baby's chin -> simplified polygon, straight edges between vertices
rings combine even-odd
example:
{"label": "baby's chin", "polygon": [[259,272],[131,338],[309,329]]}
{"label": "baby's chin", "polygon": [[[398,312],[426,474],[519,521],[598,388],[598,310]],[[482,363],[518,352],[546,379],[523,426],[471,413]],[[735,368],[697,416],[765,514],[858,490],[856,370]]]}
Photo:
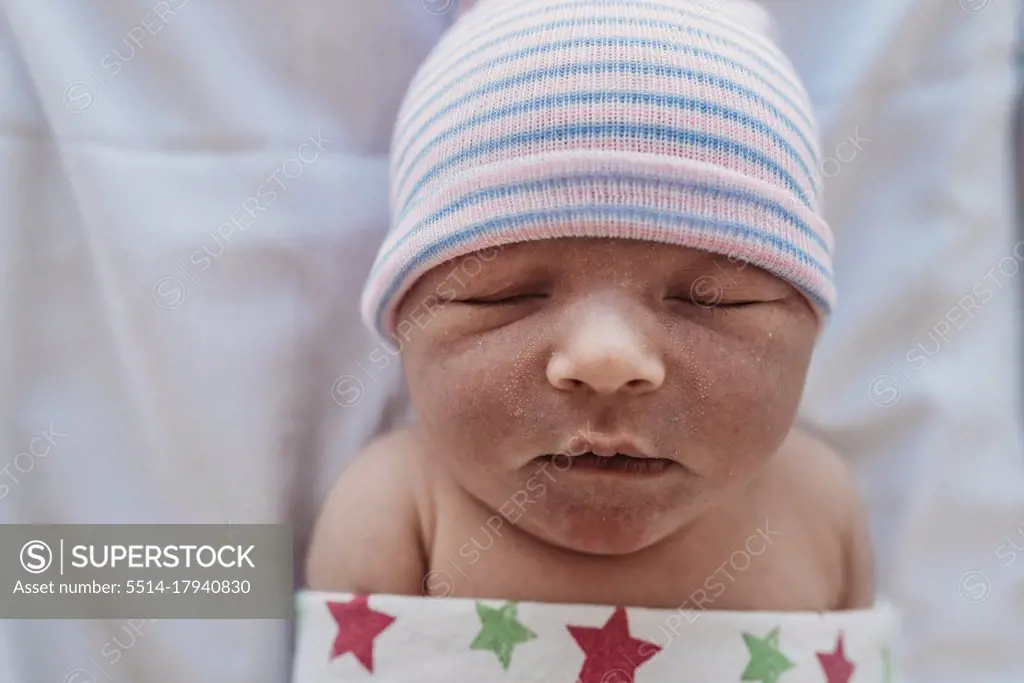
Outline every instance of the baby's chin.
{"label": "baby's chin", "polygon": [[638,552],[657,544],[678,531],[697,515],[697,510],[686,490],[691,488],[681,481],[682,473],[672,473],[657,481],[616,481],[614,476],[602,481],[579,481],[585,477],[566,477],[560,481],[549,482],[543,496],[537,499],[529,513],[524,514],[518,525],[525,532],[551,545],[575,552],[599,555],[626,555]]}

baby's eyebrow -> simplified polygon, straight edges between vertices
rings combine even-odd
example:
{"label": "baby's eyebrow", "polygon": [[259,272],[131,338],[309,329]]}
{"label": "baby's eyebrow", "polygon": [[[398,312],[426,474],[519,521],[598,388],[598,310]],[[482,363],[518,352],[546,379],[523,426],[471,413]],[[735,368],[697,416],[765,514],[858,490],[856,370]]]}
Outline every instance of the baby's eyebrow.
{"label": "baby's eyebrow", "polygon": [[478,285],[479,289],[488,291],[494,294],[529,289],[545,289],[551,286],[554,280],[550,275],[540,271],[529,271],[524,273],[516,272],[508,272],[502,277],[495,277],[488,280],[481,279]]}
{"label": "baby's eyebrow", "polygon": [[496,280],[504,282],[530,282],[540,280],[549,281],[554,275],[550,264],[543,262],[543,256],[540,261],[536,258],[514,257],[506,259],[498,260],[483,264],[483,267],[477,277],[481,281],[490,282]]}
{"label": "baby's eyebrow", "polygon": [[696,251],[693,256],[692,264],[696,265],[713,266],[714,264],[733,263],[742,263],[738,257],[703,251]]}

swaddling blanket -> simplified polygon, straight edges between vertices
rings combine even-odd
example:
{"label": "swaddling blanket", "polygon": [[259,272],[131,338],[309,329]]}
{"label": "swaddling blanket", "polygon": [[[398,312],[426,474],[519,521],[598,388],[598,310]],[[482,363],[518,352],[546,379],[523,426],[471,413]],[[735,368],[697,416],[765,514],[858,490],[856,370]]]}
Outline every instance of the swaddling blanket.
{"label": "swaddling blanket", "polygon": [[898,622],[896,612],[885,602],[866,610],[835,612],[738,612],[681,610],[383,595],[359,595],[305,591],[297,596],[297,644],[293,683],[329,683],[376,680],[391,683],[483,683],[489,681],[552,683],[725,683],[749,681],[764,683],[896,683],[893,661]]}

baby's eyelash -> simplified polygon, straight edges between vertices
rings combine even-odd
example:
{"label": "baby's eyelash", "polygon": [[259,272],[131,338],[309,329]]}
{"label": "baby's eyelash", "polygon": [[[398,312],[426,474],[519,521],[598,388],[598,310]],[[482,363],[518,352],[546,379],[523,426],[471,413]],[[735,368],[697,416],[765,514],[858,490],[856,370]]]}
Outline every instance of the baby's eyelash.
{"label": "baby's eyelash", "polygon": [[519,294],[515,295],[496,298],[472,298],[457,300],[458,303],[477,306],[494,305],[523,303],[530,300],[546,298],[546,295],[540,294]]}
{"label": "baby's eyelash", "polygon": [[734,312],[738,309],[756,304],[757,302],[750,302],[746,301],[740,302],[726,302],[699,301],[689,297],[668,297],[669,300],[690,304],[703,309],[717,309],[729,313]]}

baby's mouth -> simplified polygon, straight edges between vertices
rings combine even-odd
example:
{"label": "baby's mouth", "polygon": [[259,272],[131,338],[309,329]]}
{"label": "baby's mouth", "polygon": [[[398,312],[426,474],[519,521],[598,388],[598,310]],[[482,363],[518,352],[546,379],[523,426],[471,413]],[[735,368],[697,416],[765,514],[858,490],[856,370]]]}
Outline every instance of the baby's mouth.
{"label": "baby's mouth", "polygon": [[552,464],[554,468],[560,471],[581,472],[600,472],[612,474],[645,475],[653,475],[662,474],[678,465],[674,461],[663,458],[635,457],[620,453],[616,453],[612,455],[599,455],[589,451],[576,455],[569,455],[563,454],[542,456],[541,459]]}

